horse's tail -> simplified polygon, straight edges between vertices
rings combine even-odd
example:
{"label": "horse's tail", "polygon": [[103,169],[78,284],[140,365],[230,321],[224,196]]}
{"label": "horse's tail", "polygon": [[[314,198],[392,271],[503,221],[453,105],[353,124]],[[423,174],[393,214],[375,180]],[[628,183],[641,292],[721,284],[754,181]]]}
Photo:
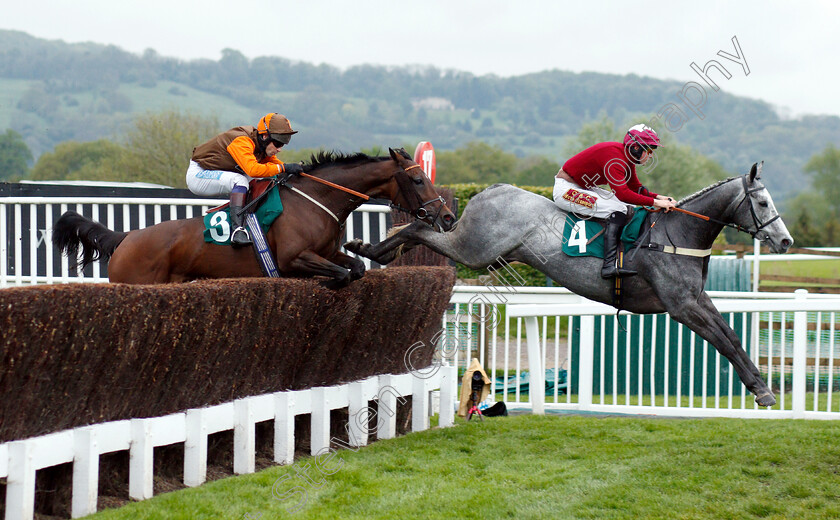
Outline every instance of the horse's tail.
{"label": "horse's tail", "polygon": [[[409,251],[412,247],[410,246],[406,248],[407,244],[403,243],[396,247],[389,255],[390,259],[388,262],[392,261],[398,258]],[[398,225],[392,227],[386,234],[386,239],[391,237],[408,226],[410,223]]]}
{"label": "horse's tail", "polygon": [[[110,230],[100,223],[91,220],[73,211],[66,211],[56,222],[53,228],[52,239],[54,246],[69,257],[72,269],[85,266],[98,259],[109,259],[113,253],[126,236],[127,232],[117,232]],[[81,249],[82,259],[78,258]]]}
{"label": "horse's tail", "polygon": [[392,228],[388,230],[386,237],[386,238],[390,238],[391,237],[408,226],[411,223],[405,223],[407,224],[402,224],[393,226]]}

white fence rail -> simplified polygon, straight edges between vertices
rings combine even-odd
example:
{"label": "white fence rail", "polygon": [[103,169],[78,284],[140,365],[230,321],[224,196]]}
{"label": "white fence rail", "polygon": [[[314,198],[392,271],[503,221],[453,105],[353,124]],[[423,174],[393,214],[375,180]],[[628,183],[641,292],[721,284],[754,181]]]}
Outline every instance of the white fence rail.
{"label": "white fence rail", "polygon": [[[779,394],[779,406],[774,409],[759,409],[742,385],[733,380],[734,370],[726,369],[728,395],[720,395],[722,366],[726,362],[716,351],[709,355],[710,347],[703,341],[703,366],[711,365],[706,356],[715,356],[714,365],[718,371],[702,378],[702,393],[699,407],[690,394],[685,405],[677,394],[672,407],[668,395],[669,381],[657,386],[655,379],[656,353],[653,349],[645,367],[645,356],[638,356],[637,382],[638,398],[634,404],[629,391],[631,385],[625,384],[624,403],[619,404],[615,385],[613,396],[605,395],[603,378],[616,377],[618,367],[614,364],[612,372],[595,366],[594,355],[600,348],[601,360],[605,359],[606,341],[596,345],[595,317],[615,315],[615,308],[593,302],[582,304],[517,305],[508,308],[508,316],[525,318],[532,387],[542,388],[544,384],[538,317],[563,315],[580,317],[580,354],[576,369],[578,374],[577,403],[546,403],[543,392],[530,393],[530,405],[535,413],[543,413],[546,407],[577,410],[706,417],[710,416],[741,417],[840,419],[840,411],[833,411],[832,400],[836,380],[834,322],[840,309],[840,299],[808,299],[805,291],[801,289],[793,299],[746,300],[742,299],[715,299],[715,306],[731,317],[736,314],[752,315],[754,320],[761,320],[761,313],[783,313],[780,323],[783,329],[788,322],[787,313],[792,315],[792,368],[792,383],[786,388],[786,346],[781,344],[777,354],[781,361],[780,382],[774,390]],[[808,312],[828,315],[830,336],[829,345],[821,345],[819,339],[812,357],[808,357]],[[773,367],[776,354],[772,351],[772,334],[767,353],[768,365],[764,375],[773,389]],[[597,371],[602,379],[600,395],[593,396],[594,376]],[[640,336],[655,344],[656,328],[646,334],[640,330]],[[752,349],[752,359],[761,370],[760,349]],[[820,377],[823,373],[828,378],[826,392],[820,392]],[[807,375],[811,373],[813,394],[808,401]],[[649,392],[643,394],[645,371],[650,378]],[[821,338],[823,321],[821,315],[817,327],[817,338]],[[742,342],[746,344],[747,327],[742,327]],[[631,377],[632,370],[625,370],[625,378]],[[655,396],[662,396],[662,402],[657,404]],[[821,393],[826,400],[821,408]],[[668,349],[659,354],[667,355]],[[690,388],[697,388],[693,381]],[[698,357],[692,354],[690,361]]]}
{"label": "white fence rail", "polygon": [[[564,289],[456,286],[450,308],[443,320],[448,345],[441,350],[458,368],[465,368],[472,357],[478,358],[492,379],[491,392],[512,407],[547,408],[661,415],[840,419],[840,300],[836,296],[816,294],[711,292],[712,299],[738,334],[749,355],[777,395],[778,403],[772,410],[759,409],[726,360],[712,346],[666,315],[639,316],[622,313],[621,320],[626,333],[616,324],[616,309],[580,298]],[[534,388],[546,388],[545,393],[530,390]]]}
{"label": "white fence rail", "polygon": [[[127,231],[144,228],[164,221],[201,216],[209,209],[228,201],[225,200],[153,198],[85,197],[0,197],[0,287],[44,283],[107,282],[107,276],[99,262],[95,262],[80,273],[69,270],[68,259],[53,248],[51,237],[52,226],[61,214],[71,209],[116,231]],[[359,238],[367,242],[377,242],[385,238],[387,218],[391,208],[382,205],[364,204],[346,222],[345,238]],[[364,259],[367,268],[376,267],[368,259]]]}
{"label": "white fence rail", "polygon": [[[403,402],[405,396],[412,396],[412,432],[429,429],[429,417],[433,415],[432,392],[440,388],[440,405],[439,425],[445,427],[453,424],[457,384],[454,367],[443,366],[422,371],[422,378],[414,374],[382,375],[343,385],[282,392],[244,398],[232,402],[160,417],[124,420],[86,426],[37,437],[0,444],[0,478],[7,478],[5,520],[31,520],[34,516],[36,471],[64,463],[73,463],[72,518],[94,513],[97,505],[100,455],[125,450],[130,451],[129,496],[139,501],[153,496],[153,467],[154,448],[184,442],[184,484],[197,487],[206,480],[208,435],[227,430],[234,431],[234,473],[246,474],[255,472],[255,432],[257,423],[274,420],[274,461],[280,464],[292,464],[294,456],[296,415],[311,414],[311,455],[318,455],[339,446],[365,446],[371,432],[380,439],[393,438],[396,434],[396,413],[398,401]],[[330,410],[348,408],[349,417],[347,431],[349,443],[330,438]],[[372,415],[379,418],[376,430],[369,432],[365,426]],[[379,402],[376,410],[367,409],[370,399]]]}

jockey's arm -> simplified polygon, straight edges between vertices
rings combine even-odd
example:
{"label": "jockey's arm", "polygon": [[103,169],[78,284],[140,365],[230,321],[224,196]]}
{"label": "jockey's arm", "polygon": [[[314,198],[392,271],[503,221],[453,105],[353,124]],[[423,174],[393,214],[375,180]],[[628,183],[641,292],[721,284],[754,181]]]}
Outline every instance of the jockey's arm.
{"label": "jockey's arm", "polygon": [[664,209],[667,212],[671,210],[672,208],[676,207],[676,202],[672,198],[662,195],[658,195],[654,202],[653,206],[655,207]]}
{"label": "jockey's arm", "polygon": [[649,206],[653,204],[654,200],[654,194],[645,189],[641,191],[642,186],[634,174],[630,174],[626,164],[621,161],[611,160],[604,168],[604,179],[618,199],[627,204]]}
{"label": "jockey's arm", "polygon": [[627,182],[627,187],[632,191],[646,197],[651,197],[653,206],[665,209],[667,211],[676,206],[674,199],[668,196],[655,193],[648,189],[640,183],[637,176],[634,173]]}
{"label": "jockey's arm", "polygon": [[227,150],[246,175],[253,178],[271,177],[285,172],[285,167],[283,162],[271,156],[268,161],[264,163],[260,163],[256,158],[254,151],[254,143],[248,138],[244,136],[240,136],[235,139],[228,145]]}

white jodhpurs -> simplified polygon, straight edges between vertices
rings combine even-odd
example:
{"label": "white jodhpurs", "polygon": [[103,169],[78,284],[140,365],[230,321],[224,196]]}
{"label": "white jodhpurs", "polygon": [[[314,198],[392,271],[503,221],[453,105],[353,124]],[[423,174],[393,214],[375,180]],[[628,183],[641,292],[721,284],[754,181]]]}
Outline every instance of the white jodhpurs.
{"label": "white jodhpurs", "polygon": [[188,188],[197,195],[213,197],[229,195],[235,186],[244,186],[247,190],[251,178],[245,175],[233,172],[218,170],[204,170],[199,164],[191,160],[186,175],[186,183]]}
{"label": "white jodhpurs", "polygon": [[628,212],[629,205],[619,200],[613,192],[599,187],[585,189],[562,178],[555,178],[555,183],[553,194],[555,204],[565,211],[578,215],[599,218],[605,218],[617,211],[624,213]]}

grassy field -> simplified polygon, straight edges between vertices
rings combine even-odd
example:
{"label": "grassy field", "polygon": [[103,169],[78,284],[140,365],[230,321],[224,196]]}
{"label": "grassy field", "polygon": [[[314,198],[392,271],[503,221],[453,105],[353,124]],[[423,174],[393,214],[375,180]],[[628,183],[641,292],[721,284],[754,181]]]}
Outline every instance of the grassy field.
{"label": "grassy field", "polygon": [[[773,275],[818,278],[840,280],[840,256],[829,260],[782,261],[765,262],[761,262],[760,267],[760,276]],[[767,288],[775,286],[791,286],[791,282],[770,281],[762,280],[761,286]],[[823,284],[797,283],[795,285],[805,289],[818,286]],[[840,283],[830,285],[833,286],[840,286]]]}
{"label": "grassy field", "polygon": [[[650,396],[645,394],[640,399],[636,393],[632,393],[628,396],[625,392],[618,392],[615,396],[611,393],[604,394],[603,402],[599,393],[593,394],[593,404],[643,406],[698,408],[714,408],[753,409],[755,396],[746,391],[743,402],[741,396],[741,387],[736,387],[730,407],[728,395],[715,396],[712,389],[705,399],[701,396],[692,396],[680,395],[679,399],[674,395],[668,395],[667,403],[663,395]],[[805,411],[833,412],[840,413],[840,400],[836,390],[830,403],[827,392],[821,391],[814,402],[815,392],[807,392],[805,400]],[[782,394],[775,388],[777,404],[770,409],[775,410],[793,410],[793,399],[789,393]],[[579,402],[577,394],[566,395],[561,393],[556,398],[552,395],[545,395],[545,403],[557,403],[566,404]],[[521,392],[517,402],[515,392],[508,392],[506,400],[508,404],[517,403],[528,403],[530,399],[529,392]],[[497,400],[500,400],[501,394],[497,394]]]}
{"label": "grassy field", "polygon": [[[355,452],[343,449],[327,466],[335,472],[321,477],[312,458],[297,460],[294,467],[273,467],[252,475],[227,478],[196,488],[167,494],[88,517],[94,519],[219,519],[223,518],[378,519],[464,518],[468,519],[619,518],[840,518],[840,424],[824,421],[705,419],[701,420],[582,416],[539,416],[523,415],[459,424],[454,428],[437,429],[379,442]],[[308,464],[311,485],[295,474]]]}
{"label": "grassy field", "polygon": [[760,267],[760,274],[765,275],[770,275],[768,274],[809,277],[828,278],[840,279],[840,257],[827,260],[780,261],[766,262],[761,262]]}

